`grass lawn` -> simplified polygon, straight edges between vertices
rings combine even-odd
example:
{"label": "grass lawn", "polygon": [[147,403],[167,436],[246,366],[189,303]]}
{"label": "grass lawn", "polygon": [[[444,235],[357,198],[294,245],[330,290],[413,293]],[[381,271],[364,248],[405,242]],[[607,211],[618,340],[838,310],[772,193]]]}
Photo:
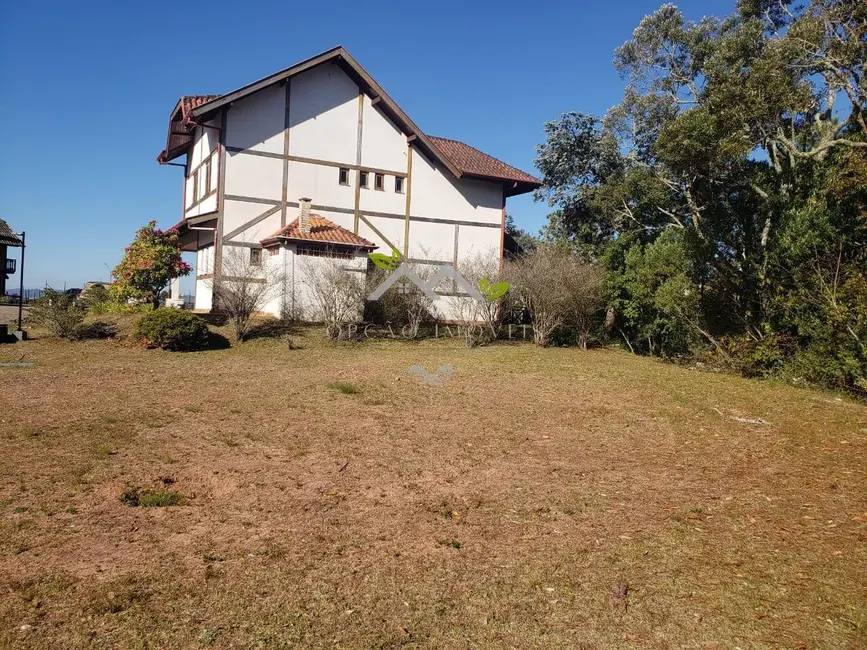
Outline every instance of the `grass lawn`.
{"label": "grass lawn", "polygon": [[[867,648],[867,407],[831,394],[692,370],[609,350],[541,349],[521,344],[467,350],[458,342],[330,344],[308,331],[298,349],[264,338],[231,349],[189,354],[142,350],[107,341],[63,343],[49,338],[0,347],[0,361],[36,360],[37,368],[0,368],[0,647],[245,648]],[[436,385],[408,368],[420,364],[429,371],[448,363],[455,371]]]}

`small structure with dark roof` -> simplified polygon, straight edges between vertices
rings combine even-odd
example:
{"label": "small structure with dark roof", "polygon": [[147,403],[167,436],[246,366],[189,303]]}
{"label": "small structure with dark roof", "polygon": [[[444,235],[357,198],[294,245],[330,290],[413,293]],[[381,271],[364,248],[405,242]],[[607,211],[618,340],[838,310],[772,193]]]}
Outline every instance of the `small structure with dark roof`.
{"label": "small structure with dark roof", "polygon": [[0,296],[6,296],[6,282],[12,274],[16,273],[17,260],[13,258],[7,258],[8,247],[22,247],[23,243],[20,237],[11,228],[5,220],[0,219],[0,260],[4,265],[3,269],[0,269]]}

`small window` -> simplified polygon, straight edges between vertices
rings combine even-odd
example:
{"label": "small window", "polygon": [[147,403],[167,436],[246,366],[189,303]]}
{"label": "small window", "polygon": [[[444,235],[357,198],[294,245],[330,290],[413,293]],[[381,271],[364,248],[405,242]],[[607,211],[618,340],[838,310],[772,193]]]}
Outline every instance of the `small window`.
{"label": "small window", "polygon": [[339,168],[339,185],[349,185],[349,168]]}
{"label": "small window", "polygon": [[384,174],[375,173],[374,188],[375,190],[384,191]]}
{"label": "small window", "polygon": [[404,177],[396,176],[395,181],[394,187],[396,193],[404,193]]}
{"label": "small window", "polygon": [[205,173],[205,179],[203,195],[207,195],[210,191],[211,185],[211,160],[210,158],[204,163]]}
{"label": "small window", "polygon": [[261,265],[262,261],[262,249],[252,248],[250,250],[250,261],[251,265],[257,266]]}
{"label": "small window", "polygon": [[368,171],[360,171],[360,179],[359,183],[360,187],[365,188],[369,187]]}
{"label": "small window", "polygon": [[194,172],[191,178],[192,183],[191,202],[189,203],[193,204],[197,202],[198,198],[198,171]]}

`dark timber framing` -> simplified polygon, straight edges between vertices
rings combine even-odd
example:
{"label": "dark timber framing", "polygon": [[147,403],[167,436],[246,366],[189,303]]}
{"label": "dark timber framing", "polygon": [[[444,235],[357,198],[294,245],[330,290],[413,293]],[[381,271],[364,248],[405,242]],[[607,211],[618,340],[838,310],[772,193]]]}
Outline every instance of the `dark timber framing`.
{"label": "dark timber framing", "polygon": [[364,94],[361,88],[359,88],[358,101],[358,118],[357,131],[356,154],[356,184],[354,198],[354,234],[358,234],[359,230],[360,204],[361,174],[362,145],[363,131],[363,120]]}
{"label": "dark timber framing", "polygon": [[226,242],[232,238],[242,233],[250,227],[279,212],[285,215],[286,206],[286,202],[279,202],[278,204],[262,213],[226,234],[222,236],[223,241]]}
{"label": "dark timber framing", "polygon": [[212,290],[212,311],[216,306],[213,299],[219,287],[221,262],[222,258],[222,239],[225,205],[225,183],[227,162],[226,141],[227,115],[231,107],[227,106],[220,114],[221,125],[218,140],[219,162],[217,209],[217,222],[214,237],[214,255],[213,266],[214,274]]}
{"label": "dark timber framing", "polygon": [[394,170],[368,167],[357,164],[320,159],[291,155],[284,155],[276,153],[230,146],[226,149],[232,153],[248,155],[310,164],[364,171],[386,175],[404,177],[406,172]]}
{"label": "dark timber framing", "polygon": [[287,218],[285,202],[286,203],[288,196],[289,168],[290,126],[291,83],[291,78],[286,78],[285,83],[284,131],[283,146],[282,196],[283,205],[281,211],[281,227],[285,226]]}
{"label": "dark timber framing", "polygon": [[359,218],[377,235],[393,250],[397,250],[397,247],[378,229],[361,213],[359,213]]}
{"label": "dark timber framing", "polygon": [[405,200],[404,229],[404,256],[408,255],[409,251],[410,220],[411,198],[412,176],[412,171],[413,149],[411,140],[407,139],[407,165],[404,188],[406,196]]}
{"label": "dark timber framing", "polygon": [[[418,222],[435,223],[451,225],[457,224],[465,226],[495,228],[500,229],[502,226],[500,222],[490,223],[461,220],[456,220],[419,216],[409,216],[402,214],[366,210],[362,213],[368,217],[377,217],[404,220],[408,218],[410,222]],[[274,206],[279,206],[283,203],[279,200],[237,195],[225,195],[225,200],[260,204]],[[310,208],[319,211],[347,214],[355,214],[355,210],[351,208],[314,204]],[[285,206],[296,208],[301,206],[297,201],[287,201]]]}

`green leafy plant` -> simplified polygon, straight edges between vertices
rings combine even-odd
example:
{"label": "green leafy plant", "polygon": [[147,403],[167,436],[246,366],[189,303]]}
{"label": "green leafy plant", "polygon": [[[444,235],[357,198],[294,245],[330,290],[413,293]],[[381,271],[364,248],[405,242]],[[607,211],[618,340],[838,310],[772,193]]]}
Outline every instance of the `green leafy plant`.
{"label": "green leafy plant", "polygon": [[386,255],[382,253],[370,253],[368,256],[375,266],[386,270],[393,271],[401,264],[402,256],[397,249],[392,249],[391,255]]}
{"label": "green leafy plant", "polygon": [[479,289],[481,294],[488,300],[495,300],[502,297],[509,291],[510,285],[508,282],[500,282],[491,284],[487,277],[482,277],[479,283]]}
{"label": "green leafy plant", "polygon": [[142,315],[134,325],[133,334],[134,338],[145,342],[148,346],[173,351],[187,351],[202,350],[208,347],[210,333],[206,323],[201,317],[186,311],[164,308],[160,308]]}

